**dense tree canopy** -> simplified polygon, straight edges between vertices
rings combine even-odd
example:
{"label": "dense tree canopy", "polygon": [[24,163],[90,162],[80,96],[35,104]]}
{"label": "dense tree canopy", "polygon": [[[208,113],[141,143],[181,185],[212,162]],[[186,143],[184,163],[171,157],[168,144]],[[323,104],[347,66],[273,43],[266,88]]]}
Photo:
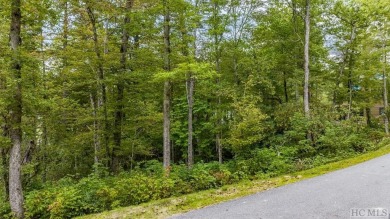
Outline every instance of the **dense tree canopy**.
{"label": "dense tree canopy", "polygon": [[[18,180],[19,173],[25,194],[68,176],[78,179],[105,169],[112,175],[140,168],[151,162],[158,161],[169,176],[171,166],[185,164],[191,169],[194,164],[214,161],[239,164],[241,160],[252,159],[255,166],[262,162],[253,157],[268,157],[280,163],[285,158],[292,164],[302,164],[318,156],[332,158],[344,153],[364,152],[369,149],[368,143],[376,142],[388,132],[388,96],[387,82],[389,43],[389,7],[387,1],[361,0],[240,0],[60,0],[0,1],[0,67],[0,144],[5,201],[10,198],[12,210],[19,219],[24,214],[12,204],[16,189],[12,180]],[[21,11],[20,36],[16,28],[18,19],[15,13]],[[375,105],[381,105],[381,116],[373,113]]]}

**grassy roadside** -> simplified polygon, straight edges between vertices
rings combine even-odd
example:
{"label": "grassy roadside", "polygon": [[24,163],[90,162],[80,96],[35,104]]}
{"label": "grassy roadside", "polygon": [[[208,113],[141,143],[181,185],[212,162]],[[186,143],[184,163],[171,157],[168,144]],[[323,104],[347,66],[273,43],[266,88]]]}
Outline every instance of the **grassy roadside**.
{"label": "grassy roadside", "polygon": [[103,213],[79,217],[76,219],[105,219],[148,218],[166,218],[174,214],[177,214],[204,207],[213,204],[252,194],[266,190],[313,177],[344,168],[384,155],[390,153],[390,144],[375,151],[369,152],[355,157],[324,165],[303,171],[264,180],[244,181],[236,184],[228,185],[218,189],[213,189],[171,198],[149,202],[141,205],[121,208]]}

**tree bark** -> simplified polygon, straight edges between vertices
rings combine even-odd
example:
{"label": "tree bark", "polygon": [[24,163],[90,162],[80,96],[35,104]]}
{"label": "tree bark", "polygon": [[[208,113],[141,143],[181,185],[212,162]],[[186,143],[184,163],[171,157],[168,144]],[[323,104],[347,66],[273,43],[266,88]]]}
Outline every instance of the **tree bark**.
{"label": "tree bark", "polygon": [[[63,27],[63,50],[66,50],[68,45],[69,20],[68,2],[69,1],[65,0],[63,4],[64,10]],[[67,60],[65,55],[64,54],[63,61],[63,67],[66,67],[67,65]]]}
{"label": "tree bark", "polygon": [[365,108],[366,116],[366,122],[367,126],[372,127],[371,118],[371,111],[369,107],[367,107]]}
{"label": "tree bark", "polygon": [[192,167],[194,163],[194,158],[193,139],[193,105],[194,101],[193,97],[194,91],[194,79],[193,79],[191,74],[190,73],[189,78],[187,81],[187,89],[188,113],[188,167]]}
{"label": "tree bark", "polygon": [[[165,81],[164,86],[163,115],[164,119],[163,130],[163,165],[166,170],[169,170],[170,166],[171,157],[170,156],[170,129],[171,123],[170,119],[171,101],[171,81]],[[168,6],[169,2],[168,0],[163,0],[164,16],[164,71],[171,71],[171,62],[170,57],[171,53],[170,32],[170,11]]]}
{"label": "tree bark", "polygon": [[[114,141],[114,145],[112,153],[112,164],[111,168],[113,172],[117,172],[119,164],[117,152],[121,147],[122,139],[122,123],[124,115],[123,109],[124,107],[123,100],[124,102],[124,83],[121,76],[116,85],[117,89],[116,100],[116,104],[114,124],[114,130],[113,135]],[[131,10],[133,6],[133,0],[126,0],[126,7],[125,16],[123,24],[122,36],[121,49],[120,47],[121,56],[120,60],[121,68],[120,74],[122,75],[125,74],[128,69],[127,66],[127,58],[129,43],[129,35],[128,26],[131,22],[130,18],[128,14]]]}
{"label": "tree bark", "polygon": [[351,52],[349,59],[349,65],[348,82],[348,108],[347,119],[348,121],[351,117],[352,112],[353,88],[352,76],[353,72],[353,55]]}
{"label": "tree bark", "polygon": [[[292,12],[292,23],[294,32],[297,36],[299,41],[303,41],[302,40],[300,36],[300,32],[298,24],[298,19],[297,19],[299,15],[298,13],[297,4],[296,0],[292,0],[291,2]],[[298,104],[299,103],[301,98],[299,88],[301,85],[301,83],[297,82],[294,83],[295,96],[295,100]],[[294,57],[296,61],[296,67],[300,69],[302,66],[300,59],[301,56],[296,53],[295,53]],[[300,77],[299,75],[298,77]]]}
{"label": "tree bark", "polygon": [[347,120],[350,119],[352,113],[352,109],[353,85],[352,78],[353,72],[353,68],[354,62],[353,64],[354,59],[353,55],[355,34],[356,29],[355,24],[352,24],[351,30],[350,43],[350,48],[346,51],[348,51],[349,58],[348,59],[348,82],[348,92],[349,96],[348,103],[348,107]]}
{"label": "tree bark", "polygon": [[96,92],[91,92],[90,97],[92,111],[92,115],[94,119],[93,124],[93,133],[94,151],[94,164],[98,164],[99,162],[99,152],[101,148],[101,146],[98,132],[99,128],[99,125],[97,117],[97,108]]}
{"label": "tree bark", "polygon": [[387,61],[386,46],[384,41],[383,45],[384,53],[384,57],[383,74],[383,92],[384,110],[384,118],[385,132],[387,136],[389,133],[389,127],[388,110],[388,102],[387,85],[387,73],[386,69]]}
{"label": "tree bark", "polygon": [[10,136],[12,144],[9,163],[9,195],[11,210],[16,218],[24,218],[23,199],[23,194],[21,176],[21,166],[22,158],[21,154],[22,132],[21,126],[22,118],[22,83],[21,85],[22,76],[21,69],[22,67],[20,55],[21,37],[21,0],[12,0],[11,5],[11,14],[10,37],[10,45],[12,52],[12,64],[11,64],[13,80],[16,82],[13,88],[13,99],[10,108],[10,116],[11,120],[10,129]]}
{"label": "tree bark", "polygon": [[[193,112],[194,96],[193,98],[194,92],[194,88],[195,80],[193,76],[192,72],[187,72],[186,79],[185,84],[186,82],[186,95],[188,107],[188,114],[187,118],[188,126],[188,131],[187,154],[187,164],[190,169],[193,166],[194,162],[194,158],[193,135]],[[189,49],[189,39],[187,31],[185,22],[185,18],[184,16],[180,16],[179,21],[181,32],[182,41],[183,45],[182,50],[182,54],[186,59],[190,60],[189,57],[190,54]],[[196,31],[194,31],[194,38],[196,38]],[[197,59],[195,53],[193,58]],[[174,156],[172,156],[173,160]],[[173,146],[172,149],[173,151]]]}
{"label": "tree bark", "polygon": [[223,162],[223,153],[221,141],[221,135],[219,131],[216,136],[216,140],[218,155],[218,160],[219,164],[222,164]]}
{"label": "tree bark", "polygon": [[[215,33],[214,35],[215,65],[216,71],[218,74],[221,72],[221,68],[220,64],[221,60],[221,54],[220,43],[222,38],[222,34],[218,33]],[[222,146],[221,139],[222,135],[220,130],[217,130],[216,136],[216,146],[218,158],[219,163],[222,164],[223,160],[222,154],[223,148],[223,144]],[[217,120],[216,125],[217,129],[220,129],[222,122],[220,116],[221,97],[219,95],[217,98],[217,111],[216,109]],[[220,8],[218,2],[214,2],[213,15],[215,21],[217,20],[217,16],[219,12]],[[237,86],[238,84],[238,76],[236,77],[237,66],[235,66],[237,64],[232,64],[234,65],[234,73]],[[218,24],[214,22],[214,29],[218,29]],[[216,84],[218,85],[220,84],[220,80],[218,78]],[[236,43],[236,37],[235,35],[234,43]],[[235,56],[234,54],[234,58],[235,60]]]}
{"label": "tree bark", "polygon": [[97,68],[98,72],[97,76],[98,80],[97,79],[98,86],[100,90],[100,95],[98,95],[98,108],[103,107],[104,126],[103,131],[104,146],[106,151],[106,156],[110,158],[110,151],[108,143],[109,139],[108,134],[109,126],[107,110],[107,104],[106,106],[107,101],[106,88],[104,71],[103,64],[103,59],[99,46],[100,45],[97,32],[97,28],[96,25],[97,21],[92,9],[89,4],[88,4],[86,9],[92,26],[93,38],[94,44],[94,48],[97,59]]}
{"label": "tree bark", "polygon": [[287,72],[283,71],[283,84],[284,90],[285,102],[288,103],[289,101],[288,89],[287,84],[287,78],[286,73]]}
{"label": "tree bark", "polygon": [[306,118],[310,118],[310,114],[309,95],[309,80],[310,76],[309,63],[309,54],[310,34],[310,0],[306,0],[306,5],[305,26],[305,36],[304,57],[304,70],[305,74],[304,85],[304,108],[305,116]]}
{"label": "tree bark", "polygon": [[170,165],[170,159],[171,161],[170,154],[170,119],[171,99],[171,83],[167,80],[164,84],[164,97],[163,106],[164,110],[163,114],[164,120],[163,124],[164,128],[163,133],[163,165],[165,169],[169,169]]}

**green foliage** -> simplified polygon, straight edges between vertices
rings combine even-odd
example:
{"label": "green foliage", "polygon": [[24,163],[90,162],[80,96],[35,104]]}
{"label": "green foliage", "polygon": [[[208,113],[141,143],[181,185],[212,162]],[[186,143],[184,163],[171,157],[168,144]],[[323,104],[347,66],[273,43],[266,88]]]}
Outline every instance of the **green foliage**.
{"label": "green foliage", "polygon": [[[74,1],[32,0],[22,2],[23,19],[21,55],[23,110],[22,127],[22,158],[29,156],[22,169],[25,198],[26,218],[67,218],[202,190],[216,188],[245,179],[262,178],[309,168],[375,149],[389,142],[383,133],[383,115],[378,117],[369,112],[371,107],[382,102],[384,81],[389,65],[384,55],[389,53],[388,34],[389,8],[387,0],[329,1],[313,1],[310,50],[310,119],[302,113],[302,100],[304,22],[301,18],[305,6],[303,1],[294,1],[292,5],[279,0],[261,1],[229,1],[225,0],[197,1],[175,0],[169,1],[170,21],[169,71],[162,70],[164,65],[165,43],[162,36],[164,8],[161,1],[152,0],[134,1],[131,9],[126,10],[125,1]],[[9,129],[12,125],[10,107],[15,95],[13,88],[19,81],[13,79],[9,43],[10,1],[0,0],[0,98],[0,144],[2,163],[1,173],[5,174],[8,167],[8,155],[11,144]],[[165,80],[171,82],[171,118],[172,166],[168,175],[161,167],[163,118],[162,84]],[[190,169],[186,166],[188,138],[188,79],[194,80],[193,127],[193,140],[195,165]],[[1,218],[10,218],[8,203],[0,202]],[[221,142],[223,164],[216,163],[218,156],[214,146]],[[116,160],[118,172],[113,169]],[[28,150],[31,142],[36,145]],[[87,5],[92,13],[88,14]]]}
{"label": "green foliage", "polygon": [[[100,212],[122,206],[135,205],[150,201],[227,185],[243,179],[254,178],[261,178],[280,175],[299,170],[310,168],[349,157],[357,153],[370,149],[367,139],[370,133],[363,129],[360,134],[350,135],[346,134],[340,135],[341,127],[353,130],[357,128],[349,124],[336,124],[332,126],[327,124],[323,135],[319,139],[316,146],[317,154],[311,157],[301,158],[299,147],[287,146],[277,146],[252,150],[245,159],[239,158],[222,165],[216,162],[206,163],[197,163],[190,170],[184,165],[173,165],[169,176],[164,175],[159,161],[150,161],[143,163],[130,173],[122,173],[116,177],[94,174],[77,181],[69,177],[64,178],[55,184],[47,185],[42,189],[29,191],[26,195],[26,218],[70,218],[81,215]],[[10,209],[5,205],[0,208],[2,212],[2,217],[7,218]],[[387,145],[387,138],[382,141],[381,145]]]}
{"label": "green foliage", "polygon": [[233,125],[230,129],[230,137],[228,140],[228,142],[236,153],[245,153],[245,151],[248,151],[248,146],[250,146],[261,141],[264,137],[264,126],[263,121],[265,120],[266,116],[255,106],[252,104],[238,103],[235,107],[237,114],[237,118]]}
{"label": "green foliage", "polygon": [[12,215],[10,205],[8,202],[1,201],[3,202],[0,202],[0,214],[1,218],[8,219],[12,219]]}
{"label": "green foliage", "polygon": [[154,79],[156,82],[169,80],[172,81],[185,81],[188,77],[189,73],[194,80],[201,80],[217,78],[219,75],[215,71],[211,65],[207,63],[189,62],[190,63],[184,62],[186,63],[180,63],[174,70],[167,72],[160,72],[156,74],[155,73]]}

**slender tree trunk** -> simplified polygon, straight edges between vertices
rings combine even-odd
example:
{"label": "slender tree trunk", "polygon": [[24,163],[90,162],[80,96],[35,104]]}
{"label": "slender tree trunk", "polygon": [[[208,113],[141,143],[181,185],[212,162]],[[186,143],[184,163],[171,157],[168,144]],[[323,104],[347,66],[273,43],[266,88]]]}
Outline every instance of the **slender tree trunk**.
{"label": "slender tree trunk", "polygon": [[43,141],[42,143],[44,146],[42,159],[43,167],[42,179],[43,183],[46,183],[47,177],[47,165],[48,167],[47,161],[48,153],[46,148],[49,143],[48,138],[48,133],[46,124],[44,124],[43,127]]}
{"label": "slender tree trunk", "polygon": [[[221,98],[218,94],[217,101],[217,105],[216,114],[217,118],[216,127],[218,130],[215,137],[216,143],[216,147],[218,158],[219,163],[222,164],[223,160],[223,147],[221,138],[222,136],[220,129],[222,123],[221,118],[218,118],[221,116],[220,109],[221,102]],[[222,38],[222,34],[218,33],[214,33],[214,45],[216,72],[219,73],[221,72],[220,62],[221,60],[221,54],[220,43]],[[236,50],[233,55],[233,59],[234,75],[236,84],[238,85],[238,78],[236,61]],[[220,8],[218,2],[214,2],[214,6],[213,15],[215,22],[217,18]],[[213,28],[218,30],[218,25],[219,24],[215,23]],[[236,43],[237,39],[236,35],[234,35],[234,43]],[[218,78],[216,84],[218,85],[220,84],[220,80]]]}
{"label": "slender tree trunk", "polygon": [[356,28],[354,23],[351,28],[350,44],[350,48],[347,49],[347,54],[349,55],[348,64],[349,71],[348,76],[348,92],[349,96],[348,103],[348,107],[347,120],[350,119],[352,113],[352,109],[353,85],[352,79],[353,71],[353,55],[355,34]]}
{"label": "slender tree trunk", "polygon": [[[31,178],[38,174],[38,171],[42,171],[41,177],[44,183],[46,179],[47,163],[46,165],[46,159],[48,151],[47,150],[47,141],[48,143],[47,134],[47,122],[45,118],[37,114],[36,119],[38,124],[35,130],[34,136],[37,136],[36,142],[38,147],[36,149],[43,152],[41,158],[39,157],[40,162],[37,170],[34,175],[30,176]],[[44,29],[42,27],[41,32],[41,38],[42,64],[43,86],[44,90],[48,90],[47,82],[46,68],[45,46],[44,41],[45,37],[44,33]],[[67,1],[64,1],[65,7],[64,30],[63,49],[65,50],[67,46],[67,39],[68,17]],[[67,61],[65,57],[62,57],[63,67],[67,66]],[[43,97],[44,101],[49,99],[47,94],[44,94]],[[66,124],[65,121],[60,121],[64,124]],[[34,143],[33,141],[29,143]],[[32,145],[30,144],[30,146],[34,146]]]}
{"label": "slender tree trunk", "polygon": [[235,46],[235,52],[233,54],[233,69],[235,81],[235,83],[238,87],[240,83],[240,82],[238,74],[238,60],[236,52],[237,48],[237,46]]}
{"label": "slender tree trunk", "polygon": [[348,121],[351,117],[352,111],[352,106],[353,86],[352,77],[353,71],[352,73],[353,63],[353,56],[351,52],[349,60],[349,66],[348,83],[348,93],[349,97],[348,102],[348,108],[347,119]]}
{"label": "slender tree trunk", "polygon": [[[63,27],[63,50],[66,50],[67,48],[68,43],[69,19],[68,5],[68,1],[66,0],[64,2],[63,8],[64,6],[64,10]],[[67,66],[67,62],[66,55],[64,55],[63,58],[63,67],[65,67]]]}
{"label": "slender tree trunk", "polygon": [[[193,135],[193,118],[194,92],[194,88],[195,80],[192,74],[192,72],[188,72],[186,76],[186,95],[188,107],[188,114],[187,118],[188,126],[188,131],[187,154],[187,164],[189,168],[193,168],[192,167],[194,163],[194,158]],[[191,60],[189,58],[190,54],[189,49],[189,39],[186,27],[185,26],[185,18],[184,16],[180,16],[179,20],[179,24],[182,30],[181,32],[182,38],[183,47],[182,50],[182,54],[187,60]],[[196,38],[196,31],[194,31],[194,33],[193,37]],[[195,53],[193,58],[197,59],[196,58]],[[197,3],[195,3],[195,7],[197,7]],[[172,160],[174,157],[173,155]],[[196,49],[195,47],[194,50]],[[173,146],[172,149],[173,151]]]}
{"label": "slender tree trunk", "polygon": [[340,85],[340,81],[344,71],[345,65],[345,61],[343,61],[340,68],[338,77],[337,77],[335,85],[336,85],[334,90],[333,93],[333,107],[335,107],[337,103],[338,91]]}
{"label": "slender tree trunk", "polygon": [[187,89],[188,113],[188,166],[191,167],[193,166],[194,162],[194,158],[193,139],[193,105],[194,101],[193,97],[194,91],[194,79],[193,79],[191,74],[190,73],[189,78],[187,81]]}
{"label": "slender tree trunk", "polygon": [[366,121],[368,126],[371,127],[372,126],[371,119],[371,111],[369,107],[367,107],[366,109],[365,107],[366,117]]}
{"label": "slender tree trunk", "polygon": [[[216,142],[216,146],[217,150],[218,158],[219,163],[222,164],[223,160],[223,146],[221,142],[222,141],[221,139],[222,137],[221,130],[218,130],[221,128],[222,122],[221,114],[220,110],[221,102],[221,98],[222,97],[218,96],[217,103],[217,113],[216,111],[217,117],[217,127]],[[220,68],[219,61],[218,59],[217,64],[217,72],[219,73]],[[217,84],[221,83],[220,82],[218,78],[217,80]]]}
{"label": "slender tree trunk", "polygon": [[[64,0],[63,4],[64,10],[64,14],[62,26],[63,26],[62,41],[62,67],[61,71],[60,76],[62,87],[62,96],[65,100],[67,98],[67,94],[66,85],[67,78],[65,74],[65,71],[68,65],[68,61],[67,52],[68,45],[69,25],[69,5],[67,0]],[[65,118],[67,118],[66,112],[64,112],[61,121],[61,122],[65,127],[67,124],[67,122]]]}
{"label": "slender tree trunk", "polygon": [[163,145],[164,149],[163,156],[163,165],[166,170],[170,167],[170,159],[171,161],[170,152],[170,120],[171,100],[171,83],[167,80],[164,84],[164,97],[163,106],[164,110],[163,114],[164,120],[163,124],[164,128],[163,133]]}
{"label": "slender tree trunk", "polygon": [[93,124],[93,133],[94,151],[94,163],[97,164],[99,163],[99,153],[101,148],[99,136],[98,132],[99,130],[99,125],[97,115],[97,103],[96,96],[95,92],[90,94],[90,99],[91,103],[92,113],[94,119]]}
{"label": "slender tree trunk", "polygon": [[103,64],[103,58],[100,51],[99,45],[100,45],[98,37],[96,24],[97,22],[96,18],[91,7],[88,4],[87,9],[87,11],[92,27],[94,46],[95,53],[97,58],[97,69],[98,74],[97,76],[98,80],[98,84],[100,91],[100,95],[98,95],[98,108],[103,107],[104,126],[103,131],[104,146],[106,151],[107,158],[110,157],[110,151],[108,143],[109,139],[108,133],[109,127],[110,126],[108,121],[107,106],[107,100],[105,78]]}
{"label": "slender tree trunk", "polygon": [[306,118],[310,118],[310,114],[309,95],[309,79],[310,75],[309,64],[309,54],[310,34],[310,0],[306,0],[306,5],[305,26],[305,36],[304,57],[305,61],[304,66],[305,75],[304,84],[304,110]]}
{"label": "slender tree trunk", "polygon": [[[124,83],[121,76],[117,83],[116,107],[115,111],[114,130],[113,135],[114,141],[114,145],[112,153],[112,164],[111,168],[113,172],[118,172],[119,158],[117,152],[121,148],[122,136],[122,123],[124,115],[123,111],[124,105],[123,103],[124,99]],[[121,72],[120,74],[124,75],[127,70],[127,59],[129,43],[129,37],[128,25],[131,23],[129,14],[133,6],[133,0],[126,0],[126,7],[125,16],[123,24],[122,37],[121,50],[120,48],[121,56],[120,60],[121,68]]]}
{"label": "slender tree trunk", "polygon": [[[166,170],[169,170],[170,166],[171,157],[170,156],[170,148],[171,144],[170,135],[170,129],[171,123],[170,119],[171,103],[171,81],[165,81],[164,86],[163,114],[164,120],[163,129],[163,165]],[[164,43],[165,47],[164,52],[164,71],[171,71],[171,62],[170,57],[171,53],[170,32],[170,19],[169,0],[163,0],[164,14]]]}
{"label": "slender tree trunk", "polygon": [[21,82],[22,78],[21,70],[22,66],[20,57],[21,33],[21,0],[11,0],[11,14],[10,37],[10,44],[12,52],[12,72],[13,78],[16,83],[13,89],[13,99],[10,108],[10,119],[11,117],[10,136],[12,144],[10,153],[9,170],[9,192],[10,204],[12,212],[16,218],[24,218],[23,199],[23,194],[21,176],[21,165],[22,159],[21,154],[22,132],[21,126],[22,118],[22,86]]}
{"label": "slender tree trunk", "polygon": [[[93,131],[94,153],[94,163],[97,164],[99,163],[100,159],[99,157],[100,155],[101,144],[99,136],[100,123],[98,118],[99,104],[98,95],[96,91],[93,91],[90,95],[91,106],[92,110],[92,114],[94,119],[93,124]],[[100,52],[98,48],[97,49],[98,44],[98,40],[96,28],[95,18],[91,8],[88,7],[87,10],[92,25],[93,31],[93,37],[95,45],[95,51],[98,58],[99,59],[100,59]],[[100,75],[103,74],[103,69],[98,66],[99,75],[98,78],[101,79]],[[76,167],[76,158],[75,160],[75,169]],[[66,39],[65,43],[66,41],[67,43],[67,37]],[[99,64],[101,62],[98,60]],[[66,45],[64,45],[65,47],[66,49]],[[66,20],[68,19],[67,17]]]}
{"label": "slender tree trunk", "polygon": [[383,93],[384,111],[385,112],[384,114],[385,132],[387,136],[389,133],[389,127],[388,110],[388,101],[387,84],[387,73],[386,69],[387,61],[386,46],[384,42],[383,46],[384,52],[384,57],[383,74]]}
{"label": "slender tree trunk", "polygon": [[[301,37],[300,36],[300,31],[298,25],[298,15],[297,11],[298,11],[297,7],[297,3],[296,0],[293,0],[291,1],[292,5],[292,21],[294,32],[298,37],[298,41],[302,41]],[[299,90],[299,88],[301,85],[301,83],[297,82],[294,83],[295,96],[295,100],[298,104],[299,103],[301,98]],[[296,53],[295,53],[294,57],[296,61],[296,66],[297,68],[301,68],[302,66],[300,59],[301,56]],[[298,77],[300,77],[299,75]],[[300,81],[299,79],[298,81]]]}
{"label": "slender tree trunk", "polygon": [[218,134],[217,132],[216,140],[217,146],[218,160],[219,164],[222,164],[223,162],[223,153],[221,141],[221,136],[220,131]]}
{"label": "slender tree trunk", "polygon": [[284,88],[285,102],[288,103],[289,101],[288,92],[287,81],[286,72],[283,71],[283,84]]}
{"label": "slender tree trunk", "polygon": [[[239,41],[238,38],[238,31],[239,27],[238,22],[237,9],[234,5],[232,9],[233,19],[233,48],[234,50],[232,54],[233,56],[233,68],[234,78],[236,86],[238,86],[240,83],[238,72],[238,58],[237,54]],[[215,9],[219,9],[218,4],[216,1],[216,5]],[[217,10],[214,11],[217,12]]]}

